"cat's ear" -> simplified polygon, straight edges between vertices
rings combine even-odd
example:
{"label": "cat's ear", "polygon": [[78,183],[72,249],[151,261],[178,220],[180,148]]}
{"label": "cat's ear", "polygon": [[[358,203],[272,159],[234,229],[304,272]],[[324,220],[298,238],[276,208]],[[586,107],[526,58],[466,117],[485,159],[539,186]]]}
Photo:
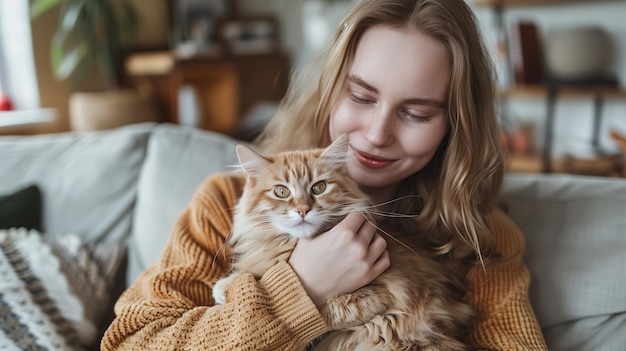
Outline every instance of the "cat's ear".
{"label": "cat's ear", "polygon": [[349,139],[347,134],[342,134],[330,145],[324,150],[320,157],[326,160],[331,164],[343,167],[346,159],[349,145]]}
{"label": "cat's ear", "polygon": [[239,143],[236,147],[236,151],[240,164],[242,168],[246,174],[252,176],[258,173],[269,165],[270,161],[265,158],[250,148]]}

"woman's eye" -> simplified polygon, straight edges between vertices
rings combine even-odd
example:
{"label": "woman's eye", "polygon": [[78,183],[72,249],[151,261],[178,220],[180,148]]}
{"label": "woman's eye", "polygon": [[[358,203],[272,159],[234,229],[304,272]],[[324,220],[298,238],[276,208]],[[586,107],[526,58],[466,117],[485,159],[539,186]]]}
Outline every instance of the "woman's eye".
{"label": "woman's eye", "polygon": [[286,187],[282,185],[278,185],[274,187],[274,194],[279,198],[285,198],[289,196],[290,194],[290,190]]}
{"label": "woman's eye", "polygon": [[326,187],[326,183],[323,181],[322,181],[315,183],[311,188],[311,190],[314,195],[318,195],[322,194],[325,191]]}
{"label": "woman's eye", "polygon": [[374,102],[371,100],[359,97],[354,94],[350,94],[350,99],[354,102],[358,104],[365,105],[371,104]]}
{"label": "woman's eye", "polygon": [[400,113],[401,117],[410,121],[420,123],[424,123],[428,122],[431,118],[431,117],[420,116],[412,113],[407,110],[401,110]]}

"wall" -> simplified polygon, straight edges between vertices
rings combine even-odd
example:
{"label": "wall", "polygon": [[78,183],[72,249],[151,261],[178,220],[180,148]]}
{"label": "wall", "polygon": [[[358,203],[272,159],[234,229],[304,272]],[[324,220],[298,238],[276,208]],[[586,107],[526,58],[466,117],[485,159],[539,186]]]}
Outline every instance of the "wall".
{"label": "wall", "polygon": [[50,61],[50,42],[58,21],[59,11],[55,9],[31,21],[32,38],[35,66],[40,94],[40,103],[42,107],[57,109],[57,121],[53,123],[37,127],[33,132],[40,133],[68,130],[69,126],[67,116],[68,107],[67,103],[70,93],[70,87],[68,82],[59,82],[54,77]]}
{"label": "wall", "polygon": [[302,13],[301,9],[303,0],[240,0],[236,2],[238,10],[241,15],[274,15],[278,17],[281,34],[281,42],[285,51],[292,57],[296,58],[301,48],[302,18]]}
{"label": "wall", "polygon": [[[336,26],[355,0],[322,1],[318,0],[239,0],[237,4],[241,14],[272,14],[278,17],[281,27],[281,40],[284,50],[292,56],[295,67],[299,67],[312,58],[320,47],[320,42],[325,42],[334,33]],[[306,32],[308,28],[312,28],[314,32]]]}
{"label": "wall", "polygon": [[131,0],[137,10],[139,19],[139,25],[136,44],[139,46],[152,47],[167,47],[168,43],[169,29],[169,7],[168,0]]}

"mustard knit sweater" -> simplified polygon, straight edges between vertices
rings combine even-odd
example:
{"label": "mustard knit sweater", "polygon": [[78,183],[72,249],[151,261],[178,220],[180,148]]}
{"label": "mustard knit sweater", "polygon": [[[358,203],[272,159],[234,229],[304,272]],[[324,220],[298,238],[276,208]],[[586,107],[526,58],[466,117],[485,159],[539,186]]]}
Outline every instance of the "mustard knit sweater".
{"label": "mustard knit sweater", "polygon": [[[223,245],[231,229],[234,206],[243,188],[243,176],[230,174],[220,174],[207,179],[196,192],[191,202],[176,223],[160,261],[142,273],[118,300],[115,307],[116,317],[106,332],[101,343],[101,350],[303,350],[307,344],[326,331],[324,321],[288,263],[282,262],[274,266],[258,280],[249,275],[245,275],[236,280],[227,293],[228,304],[213,307],[212,286],[215,281],[226,274],[231,257],[229,249]],[[503,256],[512,258],[496,267],[474,268],[467,277],[471,293],[465,297],[478,310],[479,316],[469,341],[479,349],[510,350],[547,350],[542,335],[528,299],[529,273],[522,261],[524,242],[521,233],[501,211],[494,211],[492,218],[492,230],[497,242],[497,249]]]}

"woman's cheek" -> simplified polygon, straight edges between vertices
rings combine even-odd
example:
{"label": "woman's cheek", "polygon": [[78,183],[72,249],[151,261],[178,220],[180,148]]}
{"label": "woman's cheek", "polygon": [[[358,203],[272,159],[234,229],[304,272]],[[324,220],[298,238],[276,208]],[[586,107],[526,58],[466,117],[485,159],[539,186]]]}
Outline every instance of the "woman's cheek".
{"label": "woman's cheek", "polygon": [[349,105],[344,101],[339,101],[331,112],[329,127],[329,132],[330,136],[333,141],[342,134],[351,132],[358,128],[358,124],[356,120],[352,119],[355,113],[351,109]]}

